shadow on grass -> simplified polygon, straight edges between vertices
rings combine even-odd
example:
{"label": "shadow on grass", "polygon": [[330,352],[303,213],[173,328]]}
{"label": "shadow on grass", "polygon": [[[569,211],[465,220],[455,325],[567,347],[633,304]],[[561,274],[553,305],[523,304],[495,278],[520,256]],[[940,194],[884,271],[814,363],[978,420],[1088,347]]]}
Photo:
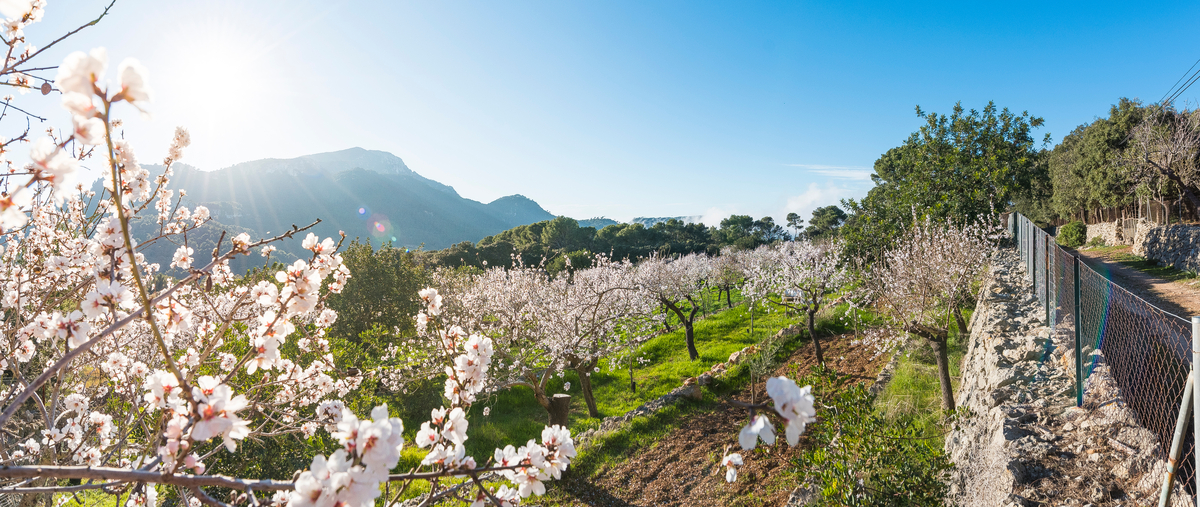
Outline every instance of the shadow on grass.
{"label": "shadow on grass", "polygon": [[[923,437],[936,438],[941,442],[945,432],[941,407],[941,393],[936,367],[936,357],[928,344],[915,339],[906,349],[894,353],[901,354],[893,377],[875,401],[875,405],[887,421],[912,420],[913,425]],[[968,336],[952,329],[948,352],[953,390],[957,392],[962,361],[965,353]],[[965,319],[969,321],[971,312],[965,312]]]}

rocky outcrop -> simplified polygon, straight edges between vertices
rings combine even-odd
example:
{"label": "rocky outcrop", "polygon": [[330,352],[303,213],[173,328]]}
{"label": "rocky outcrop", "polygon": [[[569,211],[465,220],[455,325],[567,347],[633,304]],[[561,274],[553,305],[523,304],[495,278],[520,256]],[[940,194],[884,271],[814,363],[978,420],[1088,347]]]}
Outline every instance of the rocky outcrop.
{"label": "rocky outcrop", "polygon": [[[967,506],[1081,505],[1143,505],[1155,503],[1165,468],[1159,441],[1137,421],[1110,375],[1102,354],[1089,352],[1085,357],[1094,357],[1094,368],[1086,383],[1083,407],[1076,408],[1073,332],[1054,334],[1044,321],[1045,315],[1029,288],[1016,254],[1010,249],[997,254],[970,325],[971,335],[956,401],[971,414],[960,420],[946,438],[946,450],[955,466],[950,484],[953,504]],[[1187,505],[1188,497],[1177,484],[1175,505]]]}
{"label": "rocky outcrop", "polygon": [[1200,271],[1200,226],[1178,224],[1150,228],[1134,244],[1132,251],[1134,255],[1138,255],[1181,270],[1195,272]]}

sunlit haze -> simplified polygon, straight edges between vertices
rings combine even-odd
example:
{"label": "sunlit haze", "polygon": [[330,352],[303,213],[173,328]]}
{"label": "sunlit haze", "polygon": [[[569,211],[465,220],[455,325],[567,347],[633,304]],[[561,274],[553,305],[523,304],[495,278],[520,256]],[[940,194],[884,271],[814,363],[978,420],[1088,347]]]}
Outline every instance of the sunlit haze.
{"label": "sunlit haze", "polygon": [[[981,108],[989,101],[1047,119],[1037,137],[1050,133],[1056,140],[1124,96],[1156,102],[1196,59],[1193,21],[1200,7],[1186,3],[1152,9],[1092,2],[1064,5],[1028,2],[988,8],[960,4],[822,3],[565,2],[176,2],[120,0],[104,20],[55,48],[42,61],[58,61],[69,52],[104,45],[110,50],[110,73],[124,57],[136,57],[148,67],[154,92],[153,119],[128,118],[127,134],[147,161],[160,157],[176,124],[190,128],[195,141],[184,162],[209,170],[266,157],[287,158],[357,146],[394,153],[419,174],[452,186],[465,197],[485,202],[510,194],[524,194],[552,213],[578,218],[701,215],[710,223],[732,213],[781,217],[865,194],[873,161],[919,126],[913,106],[944,113],[960,100],[967,108]],[[27,30],[38,41],[82,24],[104,10],[102,1],[50,2],[45,21]],[[69,121],[66,113],[42,103],[56,127]],[[54,96],[23,98],[35,107]]]}

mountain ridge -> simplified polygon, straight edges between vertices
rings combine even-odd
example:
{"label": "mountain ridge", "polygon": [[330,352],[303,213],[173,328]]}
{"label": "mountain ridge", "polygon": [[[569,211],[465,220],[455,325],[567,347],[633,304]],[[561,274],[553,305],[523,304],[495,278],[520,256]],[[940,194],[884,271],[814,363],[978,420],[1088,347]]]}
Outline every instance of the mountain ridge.
{"label": "mountain ridge", "polygon": [[[247,231],[264,238],[322,219],[311,231],[320,236],[337,238],[344,231],[348,240],[370,241],[375,247],[390,243],[398,247],[440,249],[465,241],[477,242],[484,237],[522,225],[556,218],[533,200],[517,193],[484,203],[460,196],[453,188],[417,174],[397,156],[382,151],[354,148],[287,159],[258,159],[207,172],[182,163],[175,166],[170,188],[185,190],[184,207],[208,206],[215,220],[208,228]],[[219,234],[189,234],[191,245],[197,252],[211,251]],[[295,258],[306,258],[298,237],[278,247]],[[155,248],[152,260],[166,266],[171,259],[164,249]],[[162,173],[162,166],[146,165],[153,174]],[[99,192],[99,180],[92,187]]]}

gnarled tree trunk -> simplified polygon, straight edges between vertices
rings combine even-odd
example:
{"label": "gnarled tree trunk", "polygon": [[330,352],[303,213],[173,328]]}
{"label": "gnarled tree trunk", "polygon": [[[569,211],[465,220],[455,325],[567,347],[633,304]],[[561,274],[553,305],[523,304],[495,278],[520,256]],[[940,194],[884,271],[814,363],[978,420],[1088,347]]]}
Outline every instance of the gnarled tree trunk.
{"label": "gnarled tree trunk", "polygon": [[600,416],[594,396],[590,379],[590,374],[597,365],[597,361],[593,361],[576,366],[574,369],[578,374],[584,399],[587,406],[590,417],[600,417]]}
{"label": "gnarled tree trunk", "polygon": [[908,332],[926,339],[934,349],[936,357],[939,383],[941,388],[942,400],[942,409],[951,411],[955,409],[955,403],[949,368],[947,331],[935,328],[914,322],[910,322],[904,326],[904,330]]}
{"label": "gnarled tree trunk", "polygon": [[699,359],[699,355],[694,343],[694,330],[693,323],[699,308],[689,296],[688,300],[692,303],[690,313],[685,313],[678,305],[673,302],[667,301],[662,302],[677,315],[681,321],[685,329],[685,338],[690,360],[694,361]]}
{"label": "gnarled tree trunk", "polygon": [[815,333],[815,315],[818,310],[812,309],[806,310],[807,318],[807,322],[809,334],[814,346],[816,361],[817,359],[818,364],[824,364],[823,353],[819,340]]}

